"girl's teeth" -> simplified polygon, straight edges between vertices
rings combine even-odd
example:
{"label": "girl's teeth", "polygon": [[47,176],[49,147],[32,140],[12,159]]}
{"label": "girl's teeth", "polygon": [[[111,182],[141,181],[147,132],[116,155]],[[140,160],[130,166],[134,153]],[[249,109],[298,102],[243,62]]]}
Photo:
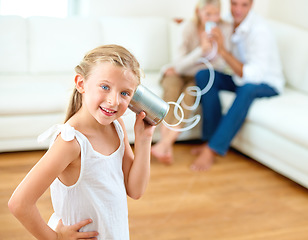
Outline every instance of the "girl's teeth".
{"label": "girl's teeth", "polygon": [[114,111],[110,111],[104,108],[102,108],[103,110],[109,113],[114,113]]}

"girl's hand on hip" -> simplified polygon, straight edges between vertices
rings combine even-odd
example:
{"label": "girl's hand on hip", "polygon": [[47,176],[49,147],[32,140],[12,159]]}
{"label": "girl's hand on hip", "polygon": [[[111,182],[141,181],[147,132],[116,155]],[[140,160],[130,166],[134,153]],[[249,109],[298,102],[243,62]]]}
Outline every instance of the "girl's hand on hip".
{"label": "girl's hand on hip", "polygon": [[77,223],[73,225],[69,226],[65,226],[62,221],[62,219],[61,219],[58,224],[56,228],[56,231],[58,235],[58,239],[56,240],[75,240],[88,239],[97,240],[96,236],[98,235],[98,232],[92,231],[94,232],[79,232],[80,229],[85,226],[93,222],[92,221],[91,219],[84,220]]}

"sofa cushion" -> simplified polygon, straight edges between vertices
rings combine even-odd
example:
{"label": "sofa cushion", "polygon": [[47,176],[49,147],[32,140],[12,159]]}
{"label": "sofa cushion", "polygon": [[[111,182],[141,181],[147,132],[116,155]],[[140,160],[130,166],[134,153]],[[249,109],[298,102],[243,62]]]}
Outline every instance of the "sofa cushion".
{"label": "sofa cushion", "polygon": [[56,76],[0,76],[0,87],[1,91],[0,98],[0,116],[40,114],[65,112],[67,107],[73,86],[74,80],[69,76],[65,75],[61,76]]}
{"label": "sofa cushion", "polygon": [[183,29],[185,25],[184,22],[178,23],[175,21],[170,21],[169,24],[169,46],[170,62],[175,61],[178,56],[178,50],[180,46],[181,42],[182,44],[181,40],[183,37]]}
{"label": "sofa cushion", "polygon": [[157,70],[159,71],[161,67],[169,61],[168,29],[168,22],[165,18],[153,17],[103,17],[101,20],[102,27],[103,41],[104,44],[119,44],[126,48],[133,53],[140,63],[141,67],[146,71]]}
{"label": "sofa cushion", "polygon": [[16,74],[24,72],[27,72],[28,55],[27,40],[27,32],[26,21],[22,17],[14,16],[0,16],[0,30],[1,34],[0,41],[0,73],[12,73]]}
{"label": "sofa cushion", "polygon": [[[65,122],[64,121],[65,115],[62,111],[61,113],[45,114],[44,113],[40,114],[29,114],[5,116],[1,116],[0,121],[0,125],[7,127],[1,129],[0,141],[4,139],[6,143],[14,139],[21,142],[25,139],[30,138],[34,139],[34,143],[37,143],[37,137],[53,125]],[[5,147],[4,145],[0,148]],[[14,131],[11,130],[14,129]],[[48,143],[48,141],[45,142]]]}
{"label": "sofa cushion", "polygon": [[285,77],[288,85],[297,90],[303,92],[308,93],[308,66],[307,68],[308,60],[308,32],[294,26],[288,24],[282,23],[272,20],[270,20],[269,23],[276,37],[279,49],[283,67]]}
{"label": "sofa cushion", "polygon": [[158,96],[161,97],[162,97],[163,93],[163,90],[160,84],[160,81],[161,77],[160,73],[156,72],[145,72],[145,74],[144,78],[141,79],[141,84],[142,84]]}
{"label": "sofa cushion", "polygon": [[52,73],[71,72],[82,59],[85,53],[95,47],[102,44],[99,22],[92,19],[78,18],[64,18],[66,19],[47,17],[28,17],[29,31],[29,42],[30,64],[30,72],[35,74],[40,73]]}
{"label": "sofa cushion", "polygon": [[[304,147],[308,147],[308,129],[307,125],[308,121],[308,111],[306,110],[308,105],[308,97],[307,95],[291,89],[290,88],[286,88],[284,93],[278,96],[267,98],[258,99],[254,101],[250,110],[249,111],[246,121],[254,123],[276,133],[281,136]],[[234,93],[222,92],[221,97],[225,111],[229,108],[231,100],[234,98]]]}

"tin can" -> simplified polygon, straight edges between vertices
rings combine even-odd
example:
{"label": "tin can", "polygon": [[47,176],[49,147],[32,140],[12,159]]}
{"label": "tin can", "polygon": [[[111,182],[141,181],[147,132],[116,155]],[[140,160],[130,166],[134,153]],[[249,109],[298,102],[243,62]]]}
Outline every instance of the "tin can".
{"label": "tin can", "polygon": [[169,104],[164,101],[148,89],[142,85],[139,85],[129,105],[130,109],[137,114],[138,114],[142,111],[146,112],[146,116],[144,120],[151,125],[158,125],[164,118],[167,114],[169,109]]}
{"label": "tin can", "polygon": [[208,34],[210,34],[212,29],[216,27],[217,26],[215,22],[209,21],[207,23],[206,21],[205,28],[205,32]]}

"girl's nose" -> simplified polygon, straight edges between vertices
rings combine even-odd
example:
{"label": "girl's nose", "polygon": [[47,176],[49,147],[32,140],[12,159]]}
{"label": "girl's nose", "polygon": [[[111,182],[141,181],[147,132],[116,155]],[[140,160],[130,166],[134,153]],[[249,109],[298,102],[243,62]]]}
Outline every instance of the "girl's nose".
{"label": "girl's nose", "polygon": [[110,93],[108,96],[107,100],[108,104],[112,105],[110,106],[115,106],[119,104],[118,98],[118,94],[116,93]]}

